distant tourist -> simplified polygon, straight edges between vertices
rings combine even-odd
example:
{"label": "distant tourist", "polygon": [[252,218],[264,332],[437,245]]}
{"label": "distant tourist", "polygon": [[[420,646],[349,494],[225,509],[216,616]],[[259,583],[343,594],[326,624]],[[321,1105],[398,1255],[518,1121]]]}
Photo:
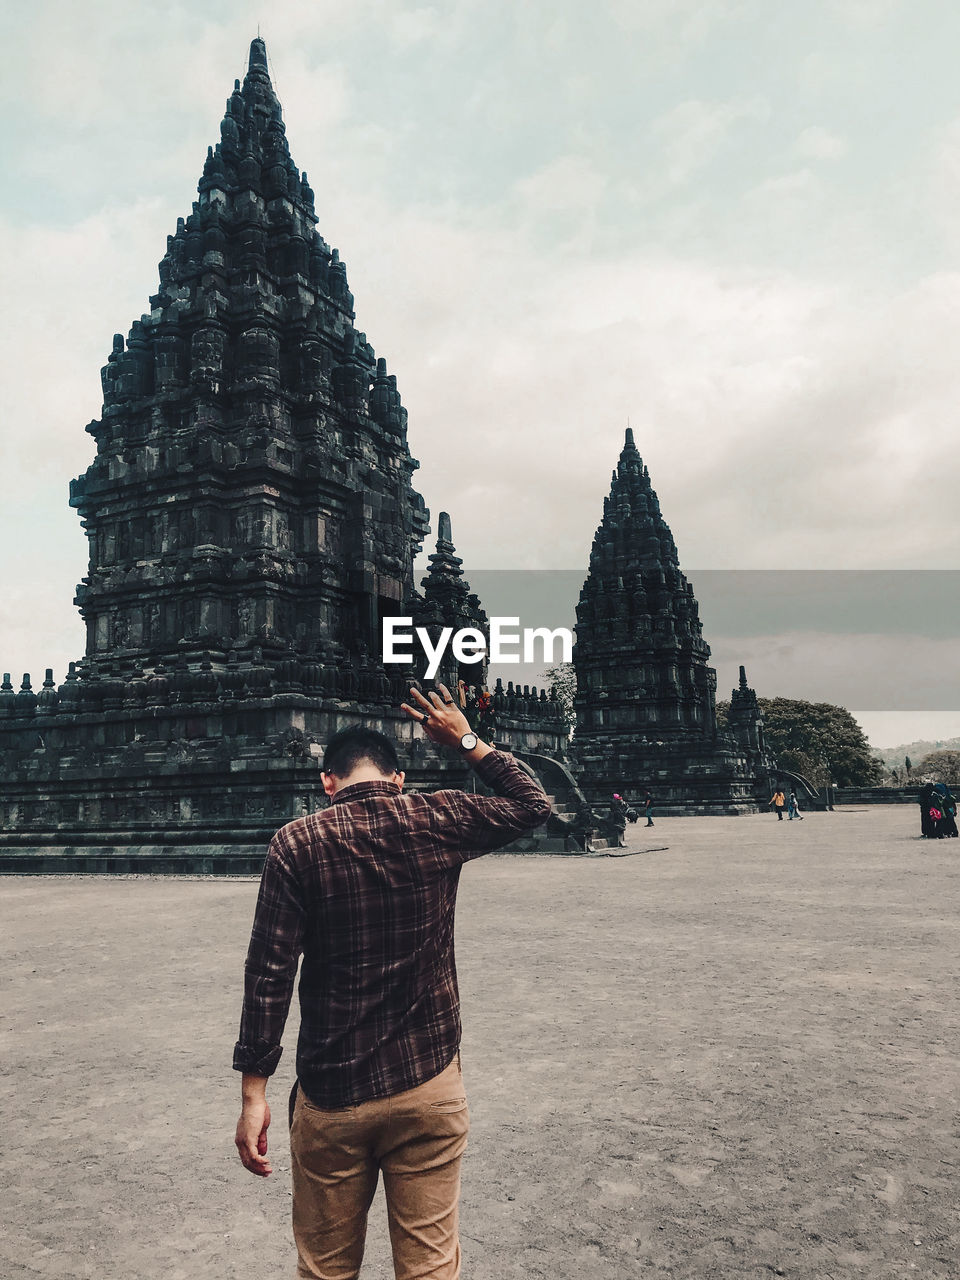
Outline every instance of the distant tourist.
{"label": "distant tourist", "polygon": [[783,820],[783,810],[785,806],[785,796],[782,790],[778,787],[775,791],[768,804],[774,806],[779,822]]}
{"label": "distant tourist", "polygon": [[954,838],[958,836],[958,829],[956,819],[957,803],[946,784],[938,783],[934,785],[934,791],[940,796],[942,816],[939,826],[940,834],[945,837]]}
{"label": "distant tourist", "polygon": [[607,819],[607,837],[614,847],[625,847],[624,835],[627,820],[628,806],[619,793],[614,793],[609,804]]}
{"label": "distant tourist", "polygon": [[918,798],[920,808],[921,826],[921,838],[939,838],[943,834],[940,825],[943,820],[942,800],[932,783],[928,782],[921,787]]}
{"label": "distant tourist", "polygon": [[788,817],[790,821],[796,818],[802,821],[804,816],[800,813],[797,796],[795,790],[791,789],[789,793],[788,812]]}
{"label": "distant tourist", "polygon": [[[397,1277],[457,1278],[461,1269],[458,1224],[461,1161],[470,1121],[460,1067],[460,1010],[454,959],[454,918],[458,881],[463,864],[510,841],[546,820],[551,808],[541,788],[512,757],[482,743],[443,684],[428,697],[413,689],[404,713],[420,723],[428,739],[470,765],[493,794],[484,796],[450,788],[433,794],[405,793],[395,743],[362,725],[342,729],[327,745],[321,777],[331,807],[290,822],[274,836],[267,854],[246,962],[243,1013],[233,1066],[243,1072],[243,1105],[235,1140],[243,1166],[260,1177],[269,1176],[267,1086],[281,1056],[281,1039],[302,953],[299,989],[301,1015],[291,1133],[292,1213],[300,1276],[356,1277],[361,1267],[369,1206],[382,1173]],[[250,1258],[247,1271],[276,1273],[262,1258]]]}
{"label": "distant tourist", "polygon": [[644,795],[643,806],[643,813],[646,819],[646,827],[654,827],[653,817],[654,797],[650,791],[646,790]]}

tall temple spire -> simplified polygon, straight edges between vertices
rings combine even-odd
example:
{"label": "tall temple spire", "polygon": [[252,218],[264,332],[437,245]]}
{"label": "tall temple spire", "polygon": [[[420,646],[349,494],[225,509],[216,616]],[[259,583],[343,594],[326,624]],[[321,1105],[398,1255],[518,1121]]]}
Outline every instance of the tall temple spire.
{"label": "tall temple spire", "polygon": [[633,431],[628,427],[591,551],[589,569],[577,608],[577,640],[573,655],[577,678],[575,750],[579,753],[587,794],[599,799],[608,791],[647,784],[649,744],[673,744],[678,751],[711,750],[716,736],[714,697],[716,685],[692,589],[680,570],[676,545],[634,440]]}
{"label": "tall temple spire", "polygon": [[[423,500],[413,487],[406,417],[395,378],[356,325],[343,261],[317,232],[313,189],[293,162],[260,35],[250,45],[248,71],[228,97],[219,138],[207,151],[196,199],[168,237],[156,291],[126,335],[116,334],[102,370],[103,410],[88,426],[97,454],[70,490],[89,542],[89,568],[76,593],[87,631],[86,652],[57,690],[50,668],[39,690],[25,673],[19,692],[6,674],[0,681],[0,863],[14,855],[30,868],[100,870],[260,870],[266,840],[282,825],[323,805],[320,771],[323,745],[349,719],[395,735],[413,786],[463,785],[465,765],[418,735],[399,707],[416,672],[380,662],[385,618],[430,613],[440,625],[487,627],[484,614],[464,577],[445,512],[428,574],[429,602],[417,591],[413,563],[429,527]],[[567,738],[556,703],[513,694],[498,714],[498,740],[561,755]],[[466,683],[483,684],[483,663],[461,667]],[[437,673],[454,687],[461,673],[455,658]]]}
{"label": "tall temple spire", "polygon": [[[712,732],[712,720],[685,695],[704,683],[698,675],[709,657],[691,587],[680,571],[676,546],[629,427],[591,551],[589,571],[579,598],[575,663],[589,685],[592,669],[602,670],[608,698],[611,694],[609,675],[612,670],[629,685],[622,694],[636,711],[643,703],[644,713],[630,723],[646,723],[672,733]],[[587,698],[591,715],[597,707]],[[640,666],[648,673],[640,677]]]}
{"label": "tall temple spire", "polygon": [[208,149],[193,209],[177,222],[159,266],[159,285],[148,312],[115,340],[102,374],[104,401],[102,417],[87,428],[97,441],[97,458],[70,491],[90,537],[90,568],[76,595],[88,629],[87,657],[119,660],[124,669],[187,653],[191,660],[259,643],[265,658],[305,646],[376,647],[379,616],[414,593],[413,559],[427,530],[427,510],[409,480],[417,465],[406,445],[406,415],[393,377],[354,323],[353,299],[340,256],[317,232],[313,190],[291,157],[280,106],[271,84],[264,41],[251,41],[247,75],[228,97],[218,142]]}
{"label": "tall temple spire", "polygon": [[589,570],[577,607],[577,638],[573,653],[577,683],[574,749],[579,762],[581,786],[592,801],[607,801],[614,790],[637,800],[648,787],[656,794],[658,807],[676,804],[688,813],[695,806],[737,811],[752,807],[758,777],[766,778],[756,699],[741,667],[741,691],[734,693],[737,733],[726,736],[718,731],[715,712],[716,672],[707,665],[711,652],[703,637],[698,605],[690,585],[680,568],[676,546],[629,426],[592,548]]}

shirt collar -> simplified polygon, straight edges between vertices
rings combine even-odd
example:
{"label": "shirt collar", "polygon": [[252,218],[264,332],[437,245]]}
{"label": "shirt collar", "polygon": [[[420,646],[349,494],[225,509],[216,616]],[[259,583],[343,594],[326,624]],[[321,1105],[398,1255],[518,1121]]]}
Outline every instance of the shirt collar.
{"label": "shirt collar", "polygon": [[370,798],[379,795],[392,797],[400,794],[401,789],[399,785],[387,779],[363,781],[340,788],[331,799],[332,804]]}

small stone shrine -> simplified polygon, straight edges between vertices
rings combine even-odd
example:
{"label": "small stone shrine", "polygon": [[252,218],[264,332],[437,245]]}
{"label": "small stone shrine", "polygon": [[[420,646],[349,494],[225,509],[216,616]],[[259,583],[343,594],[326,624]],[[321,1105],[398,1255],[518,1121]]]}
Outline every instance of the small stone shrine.
{"label": "small stone shrine", "polygon": [[711,650],[703,638],[697,601],[679,566],[677,548],[629,428],[591,550],[589,571],[580,594],[573,659],[577,677],[576,726],[573,749],[577,778],[587,798],[598,808],[606,805],[615,791],[634,803],[649,789],[660,812],[753,812],[768,783],[771,763],[764,751],[760,710],[741,667],[741,689],[735,692],[729,732],[719,732],[715,715],[716,673],[708,664]]}
{"label": "small stone shrine", "polygon": [[[411,787],[458,783],[467,776],[464,764],[425,741],[398,708],[416,670],[380,664],[380,628],[385,615],[412,616],[420,626],[485,626],[485,615],[464,581],[446,515],[421,596],[412,566],[428,530],[428,513],[410,481],[417,464],[407,446],[407,418],[392,374],[357,328],[344,264],[318,233],[312,186],[292,161],[261,39],[251,44],[248,73],[228,98],[219,142],[209,150],[192,211],[169,236],[150,310],[115,340],[103,372],[103,415],[88,426],[97,456],[70,490],[89,542],[89,570],[75,597],[86,626],[86,652],[57,688],[49,669],[39,692],[26,675],[18,692],[7,675],[0,689],[0,868],[255,870],[276,827],[325,803],[318,773],[322,744],[339,728],[359,720],[399,737]],[[566,746],[566,727],[557,702],[512,688],[497,691],[498,742],[556,757]]]}
{"label": "small stone shrine", "polygon": [[[428,557],[429,568],[422,584],[422,599],[416,602],[413,613],[413,625],[425,628],[435,645],[444,626],[455,631],[466,628],[480,632],[489,648],[489,626],[486,614],[477,596],[471,592],[464,577],[461,558],[456,555],[449,513],[441,512],[438,519],[438,536],[435,552]],[[467,686],[486,685],[487,661],[460,665],[454,658],[448,644],[436,680],[454,691],[461,679]]]}

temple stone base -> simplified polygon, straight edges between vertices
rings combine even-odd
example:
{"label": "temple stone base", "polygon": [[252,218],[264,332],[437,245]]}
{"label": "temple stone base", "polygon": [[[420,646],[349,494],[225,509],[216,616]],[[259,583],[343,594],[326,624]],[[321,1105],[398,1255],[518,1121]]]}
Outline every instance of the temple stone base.
{"label": "temple stone base", "polygon": [[266,842],[253,844],[222,844],[194,845],[178,843],[165,844],[65,845],[6,847],[0,849],[0,874],[124,874],[162,875],[174,874],[259,876],[264,861]]}
{"label": "temple stone base", "polygon": [[[138,875],[259,876],[263,866],[268,838],[251,844],[193,844],[173,842],[167,844],[61,845],[30,845],[0,848],[0,875],[84,875],[97,874]],[[583,851],[561,838],[536,833],[511,843],[499,852],[513,854],[548,854],[583,856]]]}
{"label": "temple stone base", "polygon": [[705,814],[748,814],[764,808],[768,797],[765,763],[723,737],[699,747],[691,741],[647,747],[635,741],[624,741],[603,751],[582,746],[578,754],[577,776],[586,797],[597,809],[605,809],[615,791],[636,808],[642,805],[644,792],[649,789],[654,798],[655,812],[664,815]]}
{"label": "temple stone base", "polygon": [[[0,727],[0,765],[6,783],[0,801],[0,871],[259,873],[270,838],[284,823],[327,806],[321,775],[323,746],[337,730],[359,721],[396,740],[408,790],[433,790],[442,786],[472,790],[480,784],[465,761],[432,745],[397,707],[279,693],[268,697],[151,706],[103,708],[98,713],[75,713],[61,708],[8,721]],[[560,754],[567,740],[563,721],[516,714],[503,717],[497,743],[508,748]]]}

